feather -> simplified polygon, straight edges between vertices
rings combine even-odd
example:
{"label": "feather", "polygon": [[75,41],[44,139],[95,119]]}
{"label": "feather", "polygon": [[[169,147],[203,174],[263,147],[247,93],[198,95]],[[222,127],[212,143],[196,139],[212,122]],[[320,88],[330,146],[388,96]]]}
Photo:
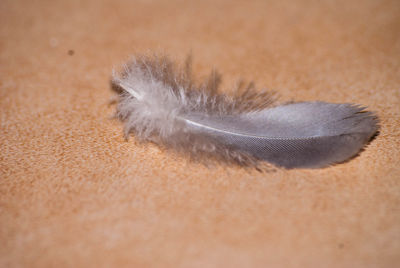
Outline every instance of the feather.
{"label": "feather", "polygon": [[165,56],[145,56],[141,55],[133,58],[124,68],[122,72],[113,74],[112,87],[118,92],[117,117],[124,122],[126,139],[131,132],[142,141],[150,141],[187,154],[196,159],[216,159],[229,163],[257,167],[266,162],[282,168],[319,168],[346,161],[357,154],[378,130],[378,119],[373,113],[365,111],[364,107],[351,104],[337,104],[321,102],[304,102],[285,104],[278,106],[274,105],[275,99],[273,93],[256,90],[252,84],[239,83],[232,96],[218,93],[221,77],[216,71],[212,71],[206,80],[197,84],[192,77],[190,56],[183,67],[178,66]]}

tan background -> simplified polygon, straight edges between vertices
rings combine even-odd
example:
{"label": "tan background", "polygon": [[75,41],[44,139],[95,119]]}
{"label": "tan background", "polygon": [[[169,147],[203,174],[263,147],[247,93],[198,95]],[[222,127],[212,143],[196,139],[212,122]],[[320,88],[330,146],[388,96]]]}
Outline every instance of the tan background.
{"label": "tan background", "polygon": [[[400,1],[341,1],[36,1],[0,0],[0,267],[330,267],[400,267]],[[159,149],[155,146],[138,144],[133,137],[129,142],[124,142],[121,123],[108,119],[115,109],[106,104],[113,94],[109,89],[109,79],[113,67],[119,66],[135,52],[165,51],[179,61],[192,50],[196,72],[201,78],[213,67],[223,71],[226,90],[240,77],[255,80],[257,85],[278,91],[282,100],[317,100],[333,102],[353,102],[369,106],[381,119],[381,133],[359,157],[347,163],[320,170],[293,170],[262,174],[237,168],[205,167]]]}

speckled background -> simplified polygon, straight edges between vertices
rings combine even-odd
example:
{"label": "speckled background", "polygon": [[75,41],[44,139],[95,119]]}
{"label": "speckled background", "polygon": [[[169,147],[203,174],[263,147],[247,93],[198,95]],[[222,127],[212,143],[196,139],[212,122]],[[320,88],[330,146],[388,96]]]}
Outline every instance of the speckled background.
{"label": "speckled background", "polygon": [[[317,1],[143,1],[21,1],[1,0],[0,8],[0,267],[400,267],[400,1],[359,0]],[[109,80],[113,67],[118,67],[133,54],[152,51],[165,52],[179,61],[192,51],[196,75],[203,77],[214,67],[224,74],[224,87],[226,91],[240,78],[255,81],[258,86],[277,91],[284,101],[318,100],[332,102],[353,102],[368,106],[380,116],[381,133],[360,156],[347,163],[320,170],[297,170],[262,173],[220,166],[206,167],[148,144],[139,144],[134,138],[124,142],[121,122],[109,119],[115,109],[107,103],[113,95],[109,88]]]}

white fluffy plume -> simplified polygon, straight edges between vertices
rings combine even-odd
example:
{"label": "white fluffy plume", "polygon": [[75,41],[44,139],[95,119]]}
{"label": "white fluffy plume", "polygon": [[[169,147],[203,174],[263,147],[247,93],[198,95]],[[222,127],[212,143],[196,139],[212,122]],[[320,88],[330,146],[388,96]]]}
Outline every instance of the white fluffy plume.
{"label": "white fluffy plume", "polygon": [[273,107],[273,94],[256,91],[252,84],[247,85],[239,84],[233,96],[219,94],[220,75],[214,70],[205,81],[196,84],[191,75],[191,62],[189,57],[183,67],[179,68],[165,56],[137,56],[130,61],[119,74],[114,74],[112,82],[113,89],[119,94],[117,109],[117,116],[125,123],[125,137],[132,133],[141,140],[151,141],[187,154],[196,159],[214,159],[246,166],[259,167],[264,161],[285,168],[318,168],[345,161],[358,153],[378,130],[378,121],[374,114],[367,112],[360,106],[349,104],[336,104],[320,102],[308,102],[289,104]]}

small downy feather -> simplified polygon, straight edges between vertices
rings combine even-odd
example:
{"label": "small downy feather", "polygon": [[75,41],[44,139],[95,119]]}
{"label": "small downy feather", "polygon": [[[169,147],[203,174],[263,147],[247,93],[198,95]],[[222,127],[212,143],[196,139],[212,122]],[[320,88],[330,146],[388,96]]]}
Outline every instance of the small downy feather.
{"label": "small downy feather", "polygon": [[133,58],[120,73],[114,73],[111,86],[118,94],[117,117],[123,121],[125,126],[125,138],[132,133],[141,141],[150,141],[189,155],[193,158],[203,160],[214,159],[243,166],[258,167],[264,163],[268,163],[285,168],[319,168],[346,161],[357,154],[378,130],[378,119],[373,113],[365,111],[364,107],[352,104],[337,104],[321,102],[301,102],[274,106],[274,94],[263,91],[257,91],[252,84],[246,85],[239,83],[232,96],[218,93],[221,77],[215,70],[202,82],[196,82],[192,77],[190,56],[183,66],[178,66],[165,56],[149,56],[141,55]]}

